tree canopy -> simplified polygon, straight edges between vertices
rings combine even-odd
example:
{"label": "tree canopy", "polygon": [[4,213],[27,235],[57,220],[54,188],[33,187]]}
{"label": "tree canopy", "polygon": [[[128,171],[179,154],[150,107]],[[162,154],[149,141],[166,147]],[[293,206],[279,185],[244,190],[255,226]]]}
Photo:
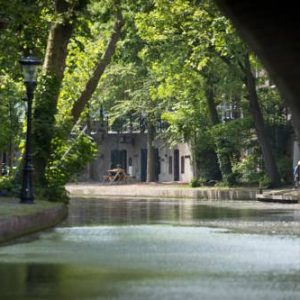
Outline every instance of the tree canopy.
{"label": "tree canopy", "polygon": [[[140,127],[142,119],[149,137],[148,148],[157,135],[166,140],[171,146],[181,141],[189,143],[193,150],[193,158],[198,174],[203,180],[214,179],[230,184],[267,182],[275,187],[288,178],[289,157],[287,147],[288,139],[283,145],[278,139],[278,132],[291,132],[291,126],[287,118],[287,110],[270,78],[256,57],[239,38],[229,20],[225,18],[212,1],[164,0],[140,1],[120,0],[33,0],[21,1],[2,1],[0,40],[0,72],[1,120],[0,153],[9,153],[10,167],[19,166],[22,147],[25,105],[22,100],[24,92],[18,61],[22,55],[33,54],[44,59],[44,64],[40,74],[35,96],[33,126],[33,135],[35,179],[44,195],[49,195],[49,190],[56,191],[49,198],[59,197],[65,183],[73,178],[96,153],[96,145],[85,129],[88,119],[99,119],[99,111],[104,110],[110,116],[109,120],[119,131],[124,125]],[[157,133],[156,126],[158,122],[165,122],[165,130]],[[150,171],[149,181],[155,180]]]}

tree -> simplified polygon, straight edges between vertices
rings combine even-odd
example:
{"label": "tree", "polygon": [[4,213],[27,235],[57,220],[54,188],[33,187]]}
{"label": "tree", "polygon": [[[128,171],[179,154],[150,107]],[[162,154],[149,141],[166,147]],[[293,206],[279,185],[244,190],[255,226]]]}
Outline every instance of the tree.
{"label": "tree", "polygon": [[86,0],[71,1],[61,0],[56,0],[54,3],[55,11],[54,20],[51,27],[48,38],[43,68],[43,75],[39,83],[39,89],[37,92],[34,110],[33,125],[33,143],[35,151],[34,156],[35,178],[37,182],[42,185],[46,183],[45,176],[45,170],[51,151],[51,142],[54,135],[55,117],[57,110],[57,104],[64,75],[66,61],[68,53],[67,48],[73,33],[76,23],[78,17],[78,13],[83,11],[87,4]]}
{"label": "tree", "polygon": [[[147,47],[144,51],[147,60],[152,70],[160,80],[161,84],[159,90],[173,89],[173,95],[170,101],[180,102],[181,97],[183,103],[193,100],[180,96],[185,94],[177,89],[179,83],[175,84],[174,78],[179,77],[184,78],[184,83],[187,83],[188,78],[194,73],[199,77],[204,79],[198,89],[198,94],[201,94],[201,89],[205,89],[206,93],[202,93],[202,97],[206,98],[206,103],[211,121],[212,125],[219,124],[219,119],[213,94],[214,86],[212,76],[213,72],[208,72],[209,68],[207,66],[205,72],[199,69],[197,63],[192,62],[194,47],[193,42],[189,35],[191,31],[194,32],[194,28],[191,29],[195,16],[196,8],[185,1],[171,3],[163,2],[156,2],[156,9],[150,14],[140,14],[138,17],[138,25],[140,29],[141,36],[148,42]],[[231,163],[227,153],[219,151],[219,161],[222,168],[224,180],[231,174]],[[166,98],[167,91],[157,97]],[[209,63],[204,58],[202,68]],[[217,149],[221,144],[216,138],[216,143]],[[189,90],[180,84],[182,90]],[[214,155],[212,155],[212,164],[214,164]],[[190,96],[195,97],[195,92]]]}
{"label": "tree", "polygon": [[[1,163],[5,161],[8,168],[8,175],[15,175],[16,166],[20,162],[19,153],[23,146],[22,140],[24,136],[22,132],[22,128],[24,124],[25,104],[23,100],[24,96],[24,87],[19,61],[22,55],[28,55],[34,44],[38,53],[42,52],[40,51],[46,36],[46,23],[44,17],[49,12],[42,9],[41,1],[20,1],[14,0],[1,2],[1,18],[5,24],[0,33],[0,79],[1,115],[0,130],[1,134],[0,141]],[[35,30],[37,26],[41,29],[39,31]]]}
{"label": "tree", "polygon": [[115,52],[117,43],[120,38],[121,32],[122,27],[124,23],[121,11],[121,7],[117,6],[116,15],[116,19],[113,27],[111,36],[103,55],[99,60],[96,66],[85,87],[81,94],[75,102],[72,108],[73,125],[74,123],[75,125],[78,120],[86,105],[91,98],[97,87],[100,79],[106,68],[110,62],[112,57]]}
{"label": "tree", "polygon": [[[47,165],[53,165],[51,158],[58,157],[55,153],[56,149],[60,148],[57,137],[64,140],[68,139],[70,132],[79,119],[87,104],[91,100],[92,96],[103,73],[116,49],[116,44],[120,36],[121,29],[123,24],[121,9],[119,1],[113,1],[116,18],[115,24],[111,31],[111,37],[102,56],[103,47],[93,60],[95,64],[94,70],[91,75],[88,75],[86,86],[80,85],[83,89],[79,97],[75,101],[74,94],[68,102],[68,109],[64,109],[64,116],[58,111],[58,107],[67,103],[63,104],[60,98],[66,96],[64,93],[64,87],[68,80],[72,80],[71,73],[76,74],[76,62],[74,62],[74,56],[70,58],[74,66],[68,74],[68,78],[65,81],[66,71],[66,67],[69,58],[68,51],[73,40],[80,41],[79,31],[88,37],[90,29],[87,24],[86,19],[80,19],[80,15],[86,11],[87,1],[68,1],[56,0],[55,5],[57,17],[54,22],[50,31],[48,41],[44,65],[44,72],[39,84],[39,88],[34,113],[33,137],[35,144],[34,163],[36,171],[35,176],[41,186],[48,184],[45,176]],[[76,50],[82,53],[86,45],[80,43]],[[63,129],[59,132],[55,132],[58,124]],[[97,11],[98,7],[89,6],[88,8]],[[97,39],[93,36],[90,38],[97,43]],[[108,13],[112,12],[106,7]],[[80,29],[86,27],[88,29]],[[91,65],[88,72],[90,72]]]}
{"label": "tree", "polygon": [[[170,144],[181,141],[190,142],[195,154],[194,162],[203,168],[204,160],[201,156],[208,155],[210,167],[204,172],[208,179],[220,177],[220,169],[225,181],[230,181],[233,166],[239,161],[239,149],[251,135],[251,125],[255,128],[264,159],[266,171],[274,186],[280,181],[267,131],[272,120],[282,119],[283,110],[272,111],[273,103],[279,103],[278,97],[272,101],[272,92],[261,92],[255,70],[261,70],[261,66],[247,48],[237,37],[230,23],[219,12],[211,1],[165,0],[146,1],[116,0],[58,0],[52,1],[30,0],[23,2],[13,0],[3,3],[5,16],[10,16],[9,23],[0,33],[0,78],[4,85],[4,92],[0,89],[0,94],[11,99],[10,83],[15,82],[18,91],[15,95],[19,96],[19,84],[22,80],[17,66],[20,54],[27,55],[31,50],[38,56],[45,56],[43,70],[36,91],[33,128],[35,176],[40,185],[47,185],[59,172],[59,161],[64,158],[64,166],[68,165],[67,160],[74,163],[80,154],[79,149],[87,148],[86,154],[94,155],[93,141],[83,132],[89,110],[101,105],[107,110],[112,110],[112,119],[129,114],[136,124],[141,115],[146,116],[148,137],[148,181],[155,180],[153,166],[155,130],[156,123],[162,118],[170,124],[164,136],[168,136]],[[243,110],[245,122],[237,116],[229,122],[224,122],[220,108],[226,105]],[[11,120],[15,120],[18,112],[13,101],[4,101],[11,110]],[[68,171],[65,166],[62,172],[70,175],[79,165],[73,164]],[[3,139],[10,138],[7,130],[2,126]],[[86,155],[84,160],[77,160],[82,164],[89,159]],[[215,165],[217,156],[219,167]],[[253,122],[248,121],[251,114]],[[65,177],[59,184],[68,179]],[[7,119],[2,122],[8,124]]]}
{"label": "tree", "polygon": [[[198,5],[194,5],[187,1],[181,1],[169,3],[168,1],[156,1],[156,10],[147,16],[143,15],[140,28],[146,40],[151,42],[152,49],[156,54],[162,52],[164,54],[159,54],[160,60],[163,60],[163,65],[174,58],[175,52],[178,57],[175,61],[181,65],[188,64],[205,77],[205,71],[215,64],[217,60],[225,62],[230,71],[234,73],[240,81],[240,90],[243,82],[246,86],[253,119],[259,142],[262,148],[262,153],[264,158],[266,171],[270,179],[273,186],[279,185],[280,180],[273,153],[264,128],[263,118],[261,113],[257,95],[254,98],[255,81],[249,81],[251,71],[245,67],[245,63],[244,59],[248,51],[247,47],[238,39],[231,25],[226,18],[222,16],[216,8],[210,1],[203,1]],[[218,123],[214,102],[212,99],[212,75],[215,70],[212,70],[208,76],[206,92],[208,109],[213,123]],[[227,157],[225,164],[225,152],[221,156],[219,155],[221,168],[226,178],[231,172],[230,161]],[[217,148],[222,148],[222,140],[217,141]],[[160,52],[156,50],[160,41]],[[181,52],[181,56],[177,55]],[[170,58],[166,58],[167,54]]]}
{"label": "tree", "polygon": [[271,145],[267,137],[264,119],[261,110],[257,93],[256,83],[256,79],[253,74],[250,63],[249,55],[246,54],[245,57],[244,67],[245,67],[244,71],[246,76],[245,80],[245,84],[247,88],[248,92],[249,106],[250,111],[253,118],[257,136],[261,147],[263,156],[264,158],[265,168],[270,180],[273,187],[280,185],[280,177],[277,168],[274,156]]}
{"label": "tree", "polygon": [[[15,0],[3,4],[5,14],[11,18],[9,24],[0,36],[1,41],[0,50],[0,61],[1,73],[9,73],[12,79],[18,82],[22,81],[19,68],[15,72],[11,72],[12,66],[17,66],[21,51],[25,55],[32,53],[40,57],[44,56],[44,63],[42,73],[39,79],[34,104],[33,137],[33,156],[35,171],[35,179],[39,186],[46,188],[52,175],[59,166],[55,161],[62,157],[71,160],[71,156],[80,154],[74,150],[84,144],[88,147],[86,153],[94,153],[90,141],[85,134],[80,134],[80,118],[84,119],[84,111],[94,92],[100,79],[111,59],[116,49],[116,45],[121,36],[121,29],[123,25],[122,9],[127,9],[128,4],[121,6],[121,1],[107,0],[101,2],[92,0],[57,0],[53,1],[29,0],[25,3]],[[65,150],[64,144],[70,146],[74,151],[69,152],[68,158],[63,155]],[[78,74],[82,61],[88,67]],[[84,58],[84,54],[91,49],[93,44],[94,51]],[[74,134],[77,130],[79,137],[79,141],[74,141]],[[79,86],[75,93],[70,87]],[[115,16],[115,26],[112,26],[112,21]],[[12,50],[7,53],[8,48]],[[3,47],[6,42],[7,46]],[[64,169],[70,176],[68,171]]]}

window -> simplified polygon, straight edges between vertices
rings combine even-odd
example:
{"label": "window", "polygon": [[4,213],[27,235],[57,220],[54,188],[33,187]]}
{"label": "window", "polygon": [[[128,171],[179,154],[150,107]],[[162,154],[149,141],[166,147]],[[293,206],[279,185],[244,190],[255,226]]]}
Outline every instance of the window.
{"label": "window", "polygon": [[181,173],[184,174],[185,172],[185,157],[183,156],[181,156]]}

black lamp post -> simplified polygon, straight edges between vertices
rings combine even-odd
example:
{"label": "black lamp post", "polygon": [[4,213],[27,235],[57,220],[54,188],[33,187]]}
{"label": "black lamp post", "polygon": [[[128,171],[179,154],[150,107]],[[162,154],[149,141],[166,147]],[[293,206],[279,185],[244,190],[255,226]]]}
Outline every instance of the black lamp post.
{"label": "black lamp post", "polygon": [[19,61],[22,67],[23,74],[24,78],[24,83],[26,87],[27,97],[27,123],[26,140],[24,158],[24,165],[23,172],[22,185],[20,199],[20,203],[28,204],[32,204],[34,199],[33,193],[32,178],[32,170],[33,172],[31,153],[31,124],[32,102],[35,88],[36,84],[36,79],[37,69],[40,64],[41,66],[41,61],[35,57],[29,56],[23,58]]}

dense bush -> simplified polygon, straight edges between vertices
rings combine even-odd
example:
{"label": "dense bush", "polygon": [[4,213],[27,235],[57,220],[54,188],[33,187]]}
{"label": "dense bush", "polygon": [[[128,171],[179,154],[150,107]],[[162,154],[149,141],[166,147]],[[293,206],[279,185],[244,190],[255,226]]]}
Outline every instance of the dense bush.
{"label": "dense bush", "polygon": [[242,160],[236,163],[233,167],[233,171],[236,175],[237,179],[239,183],[258,184],[262,179],[263,181],[264,173],[260,168],[259,159],[257,155],[253,154],[248,154],[250,155],[245,156]]}
{"label": "dense bush", "polygon": [[189,186],[194,188],[195,187],[200,187],[202,184],[199,178],[194,178],[190,181]]}
{"label": "dense bush", "polygon": [[51,158],[52,158],[46,171],[47,186],[39,189],[40,196],[51,201],[57,201],[68,200],[68,196],[65,189],[65,184],[73,180],[83,171],[87,164],[94,156],[97,150],[95,142],[88,136],[84,134],[82,134],[75,139],[71,139],[67,144],[57,139],[55,143],[56,150]]}

